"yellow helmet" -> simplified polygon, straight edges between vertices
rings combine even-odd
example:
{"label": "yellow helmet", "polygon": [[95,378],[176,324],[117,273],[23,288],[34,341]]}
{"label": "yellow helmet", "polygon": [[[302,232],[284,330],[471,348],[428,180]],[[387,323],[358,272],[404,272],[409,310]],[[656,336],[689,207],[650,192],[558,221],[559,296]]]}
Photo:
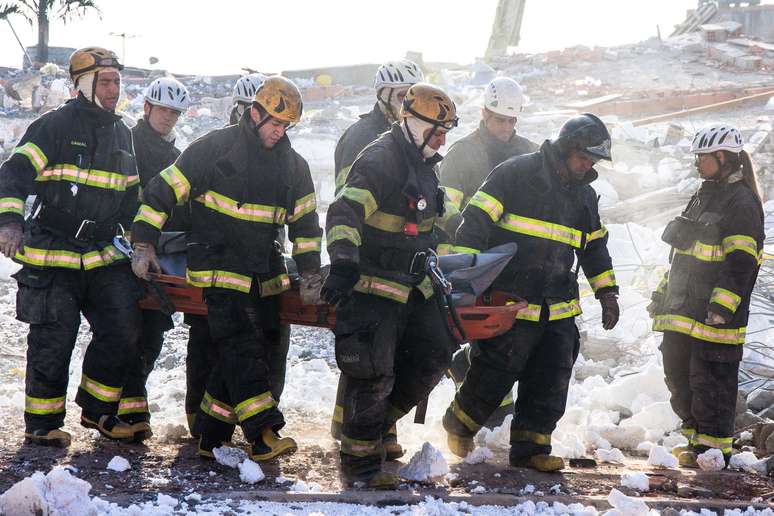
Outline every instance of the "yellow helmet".
{"label": "yellow helmet", "polygon": [[402,118],[414,117],[445,129],[450,130],[458,125],[458,118],[456,114],[456,106],[449,96],[441,89],[427,83],[416,83],[409,88],[402,105],[400,114]]}
{"label": "yellow helmet", "polygon": [[290,124],[296,124],[300,120],[303,109],[303,104],[301,94],[296,85],[290,80],[285,77],[277,75],[267,77],[255,93],[254,102],[260,105],[266,112],[269,116]]}
{"label": "yellow helmet", "polygon": [[70,57],[69,64],[69,72],[74,84],[83,75],[108,68],[114,68],[120,70],[124,68],[119,62],[116,54],[109,50],[99,47],[87,47],[75,51]]}

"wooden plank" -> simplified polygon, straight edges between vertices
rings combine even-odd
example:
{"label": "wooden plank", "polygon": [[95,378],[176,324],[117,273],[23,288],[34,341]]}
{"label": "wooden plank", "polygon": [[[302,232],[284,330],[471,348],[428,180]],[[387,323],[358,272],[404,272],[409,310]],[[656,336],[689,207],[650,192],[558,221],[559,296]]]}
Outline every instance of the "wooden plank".
{"label": "wooden plank", "polygon": [[564,107],[574,109],[586,109],[590,107],[610,102],[617,99],[621,98],[623,94],[618,93],[616,94],[611,94],[584,100],[570,102],[562,105]]}
{"label": "wooden plank", "polygon": [[763,101],[774,96],[774,89],[768,91],[735,99],[694,108],[636,120],[632,122],[635,127],[659,122],[668,121],[676,118],[680,118],[696,114],[721,110],[737,106],[743,103],[753,101]]}

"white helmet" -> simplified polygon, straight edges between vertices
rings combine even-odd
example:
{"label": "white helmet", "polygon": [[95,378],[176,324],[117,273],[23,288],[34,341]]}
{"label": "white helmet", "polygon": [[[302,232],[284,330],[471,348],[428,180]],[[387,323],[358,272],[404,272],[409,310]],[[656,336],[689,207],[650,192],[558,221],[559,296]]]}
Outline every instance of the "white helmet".
{"label": "white helmet", "polygon": [[743,144],[741,134],[738,129],[731,126],[723,125],[715,125],[703,129],[698,132],[693,140],[691,148],[691,153],[710,153],[722,150],[728,151],[734,153],[740,153],[743,149]]}
{"label": "white helmet", "polygon": [[509,117],[516,117],[522,110],[526,99],[521,86],[514,80],[508,77],[497,77],[488,84],[485,91],[485,100],[484,104],[485,108],[497,114]]}
{"label": "white helmet", "polygon": [[171,77],[163,77],[155,80],[146,88],[144,95],[145,100],[153,105],[166,107],[181,112],[186,111],[190,105],[190,96],[186,87],[179,81]]}
{"label": "white helmet", "polygon": [[374,87],[377,92],[385,87],[393,88],[409,86],[424,81],[424,76],[418,65],[411,61],[405,60],[400,61],[393,61],[385,63],[379,67],[375,76]]}
{"label": "white helmet", "polygon": [[237,81],[234,87],[233,94],[233,103],[240,102],[250,104],[253,102],[256,92],[263,83],[266,78],[265,74],[257,73],[253,73],[240,77]]}

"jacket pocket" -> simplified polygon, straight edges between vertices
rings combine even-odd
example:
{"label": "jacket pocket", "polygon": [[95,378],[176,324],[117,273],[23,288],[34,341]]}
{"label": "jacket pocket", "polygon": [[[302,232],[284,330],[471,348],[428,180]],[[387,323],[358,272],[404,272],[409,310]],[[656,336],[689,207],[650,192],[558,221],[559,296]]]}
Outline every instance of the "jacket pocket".
{"label": "jacket pocket", "polygon": [[16,304],[17,319],[28,324],[43,324],[56,322],[56,312],[54,304],[54,298],[52,294],[54,278],[56,274],[56,270],[36,269],[25,267],[12,276],[17,280],[18,286]]}

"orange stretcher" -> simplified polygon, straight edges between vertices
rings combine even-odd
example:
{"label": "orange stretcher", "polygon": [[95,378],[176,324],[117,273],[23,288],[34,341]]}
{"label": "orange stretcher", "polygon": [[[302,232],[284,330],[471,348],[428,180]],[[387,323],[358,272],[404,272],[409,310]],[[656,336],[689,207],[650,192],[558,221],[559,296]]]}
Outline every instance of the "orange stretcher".
{"label": "orange stretcher", "polygon": [[[468,340],[484,340],[506,333],[513,325],[518,311],[527,307],[527,302],[501,292],[494,292],[490,295],[478,297],[475,306],[458,307],[455,309]],[[327,304],[307,305],[302,303],[297,285],[293,285],[291,289],[280,294],[280,323],[330,328],[334,327],[336,321],[335,308]],[[176,311],[199,315],[207,315],[207,307],[204,301],[202,289],[188,285],[185,278],[177,276],[159,274],[153,276],[155,282],[169,299]],[[160,310],[159,300],[148,291],[140,303],[141,308],[151,310]],[[449,325],[460,339],[449,315]]]}

